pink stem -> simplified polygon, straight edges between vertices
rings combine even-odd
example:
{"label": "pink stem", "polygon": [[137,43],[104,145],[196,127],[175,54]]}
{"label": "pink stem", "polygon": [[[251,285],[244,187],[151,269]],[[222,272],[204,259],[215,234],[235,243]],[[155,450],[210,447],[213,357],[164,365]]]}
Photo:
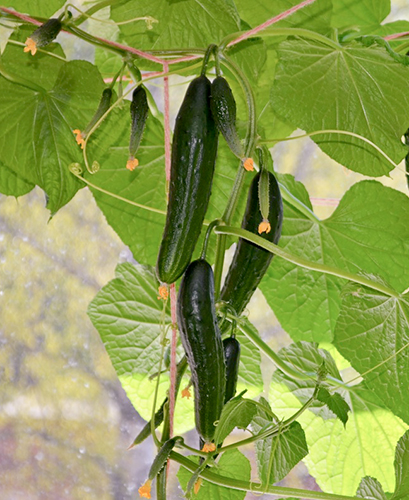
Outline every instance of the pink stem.
{"label": "pink stem", "polygon": [[11,9],[4,7],[0,7],[0,11],[1,10],[6,13],[10,14],[18,18],[31,23],[38,26],[42,25],[43,23],[32,18],[24,14],[22,14]]}
{"label": "pink stem", "polygon": [[[165,164],[166,180],[168,184],[170,180],[171,153],[170,144],[170,114],[169,91],[169,80],[168,76],[164,76],[164,124],[165,146]],[[163,65],[163,73],[168,73],[169,69],[168,63],[166,61]]]}
{"label": "pink stem", "polygon": [[[171,349],[170,364],[170,374],[169,407],[169,415],[170,433],[170,437],[174,436],[173,435],[173,429],[174,417],[175,405],[176,371],[176,352],[177,336],[177,332],[176,328],[172,327]],[[177,320],[176,315],[176,290],[174,282],[170,287],[171,314],[171,318],[172,324],[176,325]]]}
{"label": "pink stem", "polygon": [[316,198],[312,197],[311,199],[310,197],[311,203],[315,206],[338,206],[340,201],[339,199],[329,198]]}
{"label": "pink stem", "polygon": [[387,40],[392,40],[398,38],[409,35],[409,34],[408,30],[407,32],[396,33],[394,34],[388,35],[384,37],[384,40],[389,41]]}
{"label": "pink stem", "polygon": [[168,64],[173,64],[177,63],[182,62],[193,60],[203,57],[204,56],[198,55],[188,55],[190,56],[185,56],[180,58],[174,59],[168,61]]}
{"label": "pink stem", "polygon": [[97,37],[94,38],[97,40],[103,42],[103,43],[120,49],[134,54],[138,55],[143,58],[160,64],[165,64],[166,61],[165,61],[150,54],[128,46],[120,44],[120,43],[105,39]]}
{"label": "pink stem", "polygon": [[317,0],[305,0],[299,4],[276,16],[272,18],[260,25],[248,31],[241,35],[236,39],[228,43],[228,47],[232,46],[250,37],[283,19],[291,15],[297,11],[315,2]]}

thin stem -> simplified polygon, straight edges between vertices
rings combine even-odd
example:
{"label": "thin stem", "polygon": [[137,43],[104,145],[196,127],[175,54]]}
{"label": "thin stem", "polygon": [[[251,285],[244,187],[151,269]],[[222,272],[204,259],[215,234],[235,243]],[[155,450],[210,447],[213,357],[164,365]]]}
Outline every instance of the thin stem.
{"label": "thin stem", "polygon": [[206,73],[207,69],[211,54],[214,53],[214,52],[217,47],[215,44],[210,44],[206,51],[206,53],[204,57],[203,62],[201,73],[201,74],[203,77]]}
{"label": "thin stem", "polygon": [[316,135],[331,134],[336,134],[350,136],[361,140],[365,142],[375,149],[379,153],[395,168],[398,168],[398,166],[381,148],[365,137],[353,132],[333,129],[315,131],[297,136],[283,138],[277,139],[273,139],[261,140],[257,142],[260,144],[274,144],[278,142],[288,141],[307,137],[311,137]]}
{"label": "thin stem", "polygon": [[397,39],[395,38],[400,38],[409,35],[409,31],[405,31],[407,32],[402,32],[389,35],[385,36],[384,39],[385,40],[387,41]]}
{"label": "thin stem", "polygon": [[171,314],[172,326],[171,349],[170,372],[169,406],[169,426],[170,438],[173,434],[173,428],[174,414],[176,398],[176,357],[177,335],[177,330],[175,326],[177,321],[176,314],[176,303],[177,301],[175,284],[173,283],[170,287],[170,296]]}
{"label": "thin stem", "polygon": [[[256,36],[265,37],[272,37],[295,36],[314,40],[322,43],[334,49],[340,50],[341,45],[333,40],[313,31],[300,28],[282,28],[272,27],[261,32]],[[223,39],[219,47],[223,50],[235,44],[237,40],[248,33],[249,32],[240,32],[236,33],[230,34]]]}
{"label": "thin stem", "polygon": [[[363,500],[357,497],[340,495],[314,491],[282,487],[269,485],[266,489],[265,493],[282,497],[304,498],[311,500]],[[206,468],[200,475],[204,479],[214,484],[237,490],[255,493],[260,491],[263,487],[261,483],[244,481],[223,476],[213,472]],[[173,450],[170,455],[171,459],[177,462],[189,471],[193,473],[197,468],[197,464]]]}
{"label": "thin stem", "polygon": [[273,243],[269,242],[257,235],[243,229],[229,226],[220,226],[215,229],[216,234],[222,234],[238,236],[257,245],[298,266],[315,271],[336,276],[365,286],[394,298],[400,299],[400,294],[388,287],[358,275],[330,266],[312,262],[289,253]]}
{"label": "thin stem", "polygon": [[78,25],[85,21],[91,16],[100,10],[109,6],[110,6],[116,2],[118,1],[116,0],[102,0],[94,5],[84,12],[83,12],[81,16],[77,17],[73,22],[77,25]]}
{"label": "thin stem", "polygon": [[279,183],[280,190],[282,198],[291,205],[299,211],[309,219],[316,223],[322,222],[311,209],[303,203],[297,198],[281,183]]}
{"label": "thin stem", "polygon": [[394,52],[406,54],[409,48],[409,41],[407,41],[403,43],[393,50],[396,51]]}
{"label": "thin stem", "polygon": [[206,255],[209,241],[211,234],[215,227],[216,227],[222,223],[221,219],[216,219],[210,223],[207,229],[204,240],[202,248],[202,250],[200,258],[202,259],[206,259]]}

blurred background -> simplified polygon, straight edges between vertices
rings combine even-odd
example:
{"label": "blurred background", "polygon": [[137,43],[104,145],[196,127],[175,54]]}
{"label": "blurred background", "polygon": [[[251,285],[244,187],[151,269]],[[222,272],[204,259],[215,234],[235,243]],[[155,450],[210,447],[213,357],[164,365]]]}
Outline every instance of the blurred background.
{"label": "blurred background", "polygon": [[[155,451],[151,438],[134,450],[126,450],[144,424],[123,391],[97,332],[86,314],[88,304],[99,290],[113,277],[116,264],[127,261],[134,262],[131,254],[108,225],[86,187],[50,221],[43,192],[38,188],[18,199],[0,195],[0,463],[0,500],[127,500],[139,498],[137,490],[146,479]],[[273,150],[276,171],[290,173],[305,184],[312,198],[316,213],[321,217],[329,216],[344,193],[351,185],[365,177],[346,170],[327,157],[308,139],[280,143]],[[280,326],[259,292],[248,307],[250,318],[275,351],[289,343],[290,339]],[[319,488],[301,463],[281,484],[310,489]],[[93,59],[93,48],[65,39],[64,48],[69,56]],[[409,19],[408,0],[395,0],[388,20]],[[393,171],[391,179],[381,179],[385,184],[406,192],[406,180],[402,169]],[[171,100],[173,117],[185,89],[176,78],[170,78],[171,93],[181,97]],[[176,466],[172,465],[169,499],[184,497],[175,480]],[[149,85],[160,106],[162,81]],[[253,453],[250,447],[246,452],[256,470]],[[247,499],[266,498],[247,494]],[[196,440],[194,430],[190,439]]]}

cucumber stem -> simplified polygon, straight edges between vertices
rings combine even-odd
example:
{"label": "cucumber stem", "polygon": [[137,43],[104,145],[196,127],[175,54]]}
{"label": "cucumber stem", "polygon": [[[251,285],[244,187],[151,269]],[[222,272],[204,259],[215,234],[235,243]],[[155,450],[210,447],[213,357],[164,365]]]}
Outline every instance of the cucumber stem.
{"label": "cucumber stem", "polygon": [[243,229],[229,226],[221,226],[215,229],[216,234],[221,234],[238,236],[259,246],[292,263],[304,268],[315,271],[336,276],[362,285],[378,291],[396,299],[400,299],[401,295],[391,288],[361,276],[330,266],[313,262],[298,256],[292,254],[271,242],[269,242],[257,235]]}
{"label": "cucumber stem", "polygon": [[217,49],[217,47],[215,44],[211,44],[207,49],[204,57],[203,62],[201,73],[201,76],[205,76],[206,74],[207,67],[210,59],[211,54],[214,53],[215,49]]}

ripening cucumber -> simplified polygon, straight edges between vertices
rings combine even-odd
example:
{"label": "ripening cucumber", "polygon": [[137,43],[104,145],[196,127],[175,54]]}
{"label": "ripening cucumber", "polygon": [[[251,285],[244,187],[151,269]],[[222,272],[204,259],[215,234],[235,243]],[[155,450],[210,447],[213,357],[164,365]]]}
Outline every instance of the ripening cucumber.
{"label": "ripening cucumber", "polygon": [[237,339],[233,336],[224,339],[223,342],[226,370],[226,381],[225,398],[224,402],[226,403],[235,396],[238,376],[239,369],[240,353],[241,349],[240,344]]}
{"label": "ripening cucumber", "polygon": [[[242,313],[268,268],[273,257],[272,253],[255,244],[239,238],[236,249],[221,292],[221,299],[233,307],[238,315]],[[272,173],[268,171],[269,209],[268,220],[271,227],[269,232],[260,234],[266,240],[277,244],[281,235],[283,215],[283,205],[279,187],[276,178]],[[257,235],[260,224],[265,220],[260,212],[259,183],[261,171],[254,178],[250,186],[245,213],[240,227]]]}
{"label": "ripening cucumber", "polygon": [[216,317],[214,297],[214,281],[212,268],[207,261],[200,259],[191,263],[186,270],[179,289],[177,304],[177,321],[181,339],[188,361],[191,373],[194,390],[195,418],[196,428],[200,436],[206,444],[211,443],[216,429],[215,424],[219,420],[224,403],[226,378],[226,372],[223,345]]}
{"label": "ripening cucumber", "polygon": [[169,284],[173,283],[183,274],[191,259],[196,244],[199,237],[210,197],[217,151],[218,132],[210,110],[210,82],[205,75],[201,75],[193,80],[190,84],[176,119],[172,149],[170,182],[167,215],[164,231],[156,266],[158,278],[161,282]]}

